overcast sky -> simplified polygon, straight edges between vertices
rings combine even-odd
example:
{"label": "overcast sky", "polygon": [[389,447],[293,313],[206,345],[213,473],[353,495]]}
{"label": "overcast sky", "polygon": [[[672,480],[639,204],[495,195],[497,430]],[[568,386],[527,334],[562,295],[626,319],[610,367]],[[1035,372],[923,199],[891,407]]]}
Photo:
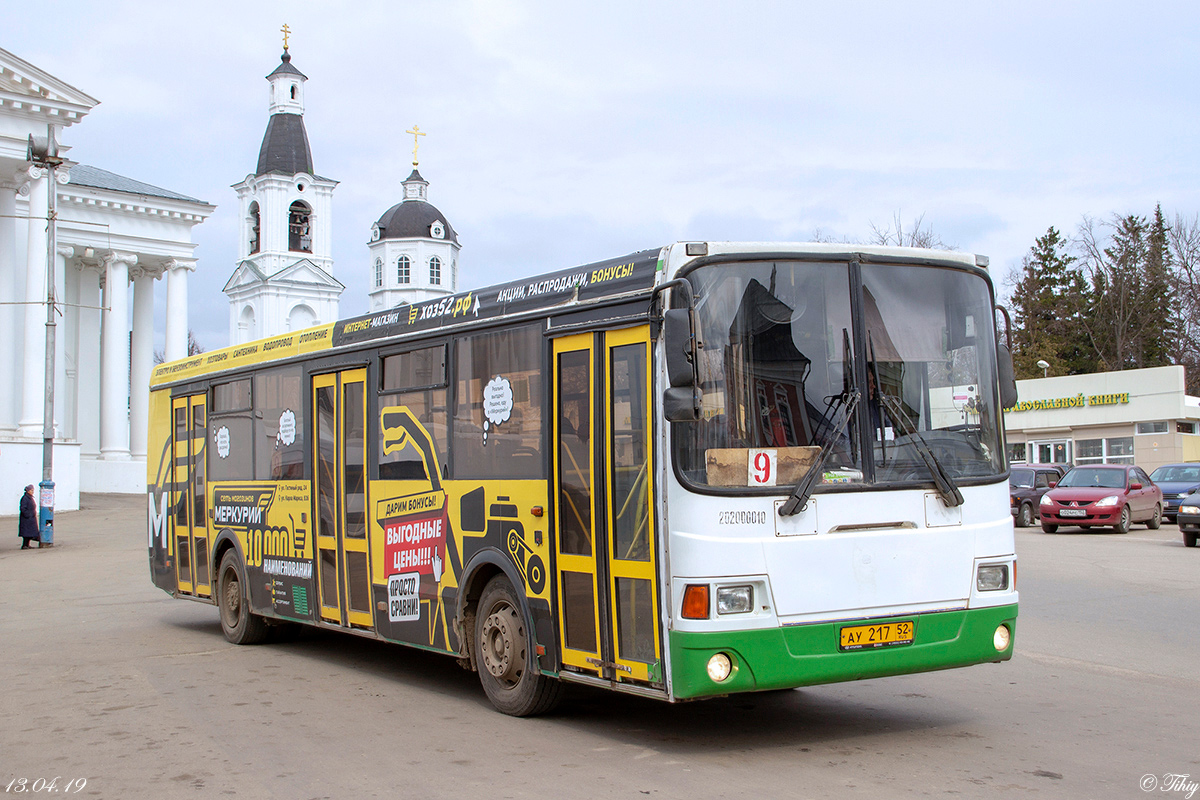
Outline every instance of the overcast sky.
{"label": "overcast sky", "polygon": [[461,236],[460,290],[687,240],[810,240],[814,234],[862,241],[900,215],[907,225],[920,216],[948,245],[989,256],[998,284],[1051,224],[1071,234],[1084,215],[1149,214],[1158,201],[1169,216],[1200,212],[1196,130],[1200,4],[1104,2],[989,3],[857,2],[542,2],[535,0],[350,2],[5,2],[0,46],[102,101],[62,137],[72,159],[214,203],[218,210],[194,231],[199,262],[189,290],[191,325],[207,350],[228,344],[228,300],[220,291],[236,265],[237,200],[231,186],[253,172],[267,120],[267,75],[280,63],[282,23],[290,25],[292,64],[307,75],[305,120],[317,174],[340,181],[334,195],[334,275],[345,284],[340,314],[347,317],[367,311],[369,227],[401,197],[401,182],[412,168],[412,125],[427,132],[418,154],[431,199]]}

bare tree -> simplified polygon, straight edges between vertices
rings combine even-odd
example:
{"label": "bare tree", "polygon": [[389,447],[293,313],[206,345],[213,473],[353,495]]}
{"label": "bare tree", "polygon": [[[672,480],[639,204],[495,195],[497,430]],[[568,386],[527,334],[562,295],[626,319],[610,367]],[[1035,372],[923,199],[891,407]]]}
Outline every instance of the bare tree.
{"label": "bare tree", "polygon": [[924,213],[918,217],[906,231],[900,210],[894,213],[892,224],[882,229],[873,222],[870,223],[872,231],[867,243],[879,245],[947,250],[954,249],[952,245],[947,244],[930,227],[924,227]]}
{"label": "bare tree", "polygon": [[819,227],[814,229],[810,237],[809,241],[817,243],[840,244],[845,244],[850,245],[856,243],[846,235],[839,238]]}
{"label": "bare tree", "polygon": [[1170,337],[1168,264],[1156,263],[1151,242],[1151,227],[1143,217],[1114,215],[1110,221],[1101,223],[1085,216],[1078,229],[1074,242],[1082,269],[1090,284],[1087,291],[1074,298],[1081,323],[1105,371],[1154,366],[1167,363],[1164,343]]}
{"label": "bare tree", "polygon": [[[187,356],[193,356],[205,352],[205,348],[201,345],[195,335],[193,330],[188,328]],[[154,364],[160,364],[165,362],[165,351],[154,351]]]}
{"label": "bare tree", "polygon": [[1185,366],[1187,393],[1191,395],[1200,395],[1200,215],[1188,219],[1177,213],[1168,230],[1168,245],[1174,268],[1174,296],[1178,330],[1178,342],[1177,361]]}

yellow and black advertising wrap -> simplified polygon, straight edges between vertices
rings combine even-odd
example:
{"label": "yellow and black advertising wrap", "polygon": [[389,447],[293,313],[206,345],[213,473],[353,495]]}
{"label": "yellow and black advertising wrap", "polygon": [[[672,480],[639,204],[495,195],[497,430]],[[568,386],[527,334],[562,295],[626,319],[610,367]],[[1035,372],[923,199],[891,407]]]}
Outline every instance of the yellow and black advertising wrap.
{"label": "yellow and black advertising wrap", "polygon": [[236,536],[244,556],[252,606],[257,609],[269,609],[279,616],[308,620],[314,619],[315,592],[313,576],[313,537],[310,523],[311,505],[311,485],[307,481],[213,483],[211,501],[212,530],[217,534],[227,531]]}
{"label": "yellow and black advertising wrap", "polygon": [[459,653],[459,633],[453,625],[464,568],[486,557],[515,578],[514,585],[524,587],[536,616],[549,615],[549,591],[546,566],[550,553],[542,517],[535,517],[533,509],[544,509],[547,499],[546,481],[443,481],[436,444],[425,428],[404,405],[380,408],[381,451],[384,456],[407,451],[412,460],[422,463],[423,479],[375,480],[370,485],[372,558],[377,631],[386,638]]}

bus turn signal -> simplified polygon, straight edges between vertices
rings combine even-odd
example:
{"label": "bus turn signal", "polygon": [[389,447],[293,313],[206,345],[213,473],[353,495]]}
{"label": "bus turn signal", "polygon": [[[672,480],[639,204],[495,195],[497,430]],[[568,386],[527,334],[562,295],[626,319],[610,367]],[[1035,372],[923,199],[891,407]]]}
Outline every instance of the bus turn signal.
{"label": "bus turn signal", "polygon": [[694,585],[686,585],[683,600],[682,617],[688,619],[709,619],[709,588],[707,584]]}

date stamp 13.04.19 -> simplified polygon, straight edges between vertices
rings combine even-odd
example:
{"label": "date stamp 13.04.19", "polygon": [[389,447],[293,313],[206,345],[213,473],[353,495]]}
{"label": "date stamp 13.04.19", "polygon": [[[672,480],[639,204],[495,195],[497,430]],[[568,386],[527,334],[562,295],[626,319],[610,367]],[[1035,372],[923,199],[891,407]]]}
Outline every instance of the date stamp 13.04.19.
{"label": "date stamp 13.04.19", "polygon": [[87,785],[87,778],[65,779],[57,776],[49,779],[43,778],[30,779],[24,777],[12,778],[4,787],[5,794],[32,793],[67,794],[78,793]]}

